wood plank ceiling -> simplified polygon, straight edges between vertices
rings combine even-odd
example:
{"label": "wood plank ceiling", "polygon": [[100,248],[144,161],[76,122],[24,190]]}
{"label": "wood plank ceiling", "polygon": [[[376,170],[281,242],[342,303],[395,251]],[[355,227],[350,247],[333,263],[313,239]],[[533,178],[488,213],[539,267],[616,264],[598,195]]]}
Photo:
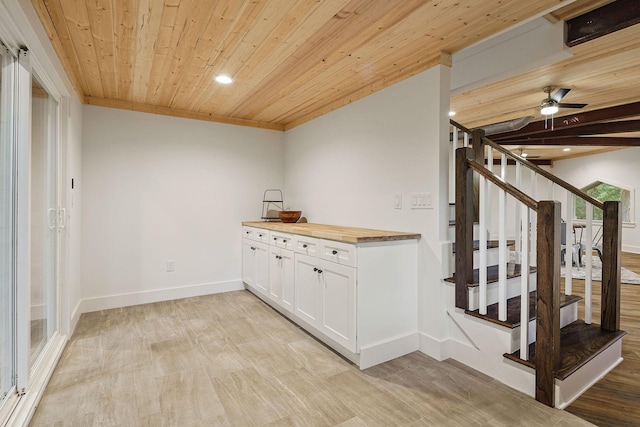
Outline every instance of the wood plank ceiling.
{"label": "wood plank ceiling", "polygon": [[[565,20],[607,3],[611,0],[581,0],[573,3],[559,0],[397,0],[93,0],[31,0],[81,100],[89,104],[283,130],[290,129],[440,63],[449,63],[451,54],[532,17],[545,15],[551,20]],[[453,97],[451,101],[459,122],[470,127],[522,116],[522,110],[539,104],[544,95],[540,89],[548,85],[573,89],[564,101],[587,103],[590,110],[637,100],[640,61],[639,24],[572,48],[574,56],[565,61]],[[225,86],[212,81],[217,74],[231,75],[236,82]]]}

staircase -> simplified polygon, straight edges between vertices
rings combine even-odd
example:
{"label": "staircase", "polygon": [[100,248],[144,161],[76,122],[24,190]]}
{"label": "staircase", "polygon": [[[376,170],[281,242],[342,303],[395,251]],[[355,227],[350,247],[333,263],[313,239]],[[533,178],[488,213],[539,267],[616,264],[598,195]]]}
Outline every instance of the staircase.
{"label": "staircase", "polygon": [[[455,204],[451,205],[450,241],[454,242],[451,257],[453,276],[445,279],[448,286],[448,312],[454,336],[451,352],[454,358],[532,396],[548,406],[564,408],[621,362],[621,338],[626,334],[619,330],[621,219],[619,202],[601,202],[488,139],[481,130],[472,132],[452,120],[452,163]],[[561,245],[561,217],[566,221],[566,243],[573,239],[573,207],[576,198],[582,198],[588,204],[584,238],[590,242],[593,228],[593,209],[602,209],[604,234],[601,315],[599,324],[592,322],[591,257],[586,257],[585,295],[573,295],[572,277],[566,277],[562,289],[560,280],[561,252],[567,250],[566,261],[571,266],[571,245]],[[578,316],[580,304],[585,309],[583,319]],[[498,173],[492,171],[497,161]]]}

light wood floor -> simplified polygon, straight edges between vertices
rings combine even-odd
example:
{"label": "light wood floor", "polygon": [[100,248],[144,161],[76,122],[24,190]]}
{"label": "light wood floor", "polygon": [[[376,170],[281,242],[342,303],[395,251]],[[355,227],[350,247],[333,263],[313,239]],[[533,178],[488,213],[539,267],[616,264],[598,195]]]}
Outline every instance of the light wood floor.
{"label": "light wood floor", "polygon": [[417,352],[363,371],[342,359],[246,291],[234,292],[85,314],[81,317],[76,331],[67,346],[32,420],[31,426],[255,426],[259,425],[280,426],[574,426],[591,425],[567,412],[550,408],[480,373],[455,362],[438,362]]}
{"label": "light wood floor", "polygon": [[[622,354],[624,361],[603,379],[574,402],[566,410],[598,425],[605,426],[640,426],[640,285],[622,284],[621,295],[621,329],[627,332],[622,343]],[[640,254],[622,253],[622,265],[626,268],[640,274]],[[593,282],[594,298],[594,312],[593,319],[594,323],[599,323],[601,286],[601,282]],[[584,282],[579,280],[573,280],[574,294],[584,296]],[[580,309],[578,315],[582,318],[584,310]]]}

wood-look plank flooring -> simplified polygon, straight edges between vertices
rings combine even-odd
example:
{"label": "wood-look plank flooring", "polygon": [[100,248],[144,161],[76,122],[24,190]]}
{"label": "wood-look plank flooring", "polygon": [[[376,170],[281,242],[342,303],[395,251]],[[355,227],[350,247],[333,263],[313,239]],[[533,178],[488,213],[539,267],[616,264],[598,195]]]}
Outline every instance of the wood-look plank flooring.
{"label": "wood-look plank flooring", "polygon": [[[624,361],[604,378],[580,397],[565,410],[600,426],[640,426],[640,285],[623,284],[621,291],[621,329],[627,332],[622,342],[622,354]],[[640,274],[640,254],[622,253],[622,264],[625,268]],[[593,305],[593,321],[599,324],[600,307],[601,283],[593,281],[594,296]],[[572,283],[574,294],[584,296],[584,281],[573,279]],[[579,317],[583,318],[584,306],[581,302],[579,310]]]}
{"label": "wood-look plank flooring", "polygon": [[65,350],[31,422],[31,426],[256,426],[260,425],[279,426],[576,426],[591,424],[567,412],[547,407],[485,375],[452,361],[439,362],[417,352],[363,371],[341,358],[246,291],[232,292],[84,314]]}

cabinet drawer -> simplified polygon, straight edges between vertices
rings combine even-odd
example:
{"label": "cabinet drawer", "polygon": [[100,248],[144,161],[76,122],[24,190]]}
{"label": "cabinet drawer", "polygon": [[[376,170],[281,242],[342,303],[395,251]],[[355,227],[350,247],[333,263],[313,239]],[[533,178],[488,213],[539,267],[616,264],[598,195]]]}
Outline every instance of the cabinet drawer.
{"label": "cabinet drawer", "polygon": [[270,245],[286,249],[293,250],[294,246],[294,236],[290,234],[280,232],[270,231],[270,235],[269,240]]}
{"label": "cabinet drawer", "polygon": [[316,239],[311,237],[296,235],[294,239],[294,249],[296,253],[299,253],[312,256],[319,256],[319,241]]}
{"label": "cabinet drawer", "polygon": [[320,251],[320,258],[343,265],[354,267],[356,266],[356,250],[355,246],[350,244],[326,240],[321,240]]}
{"label": "cabinet drawer", "polygon": [[243,237],[247,238],[254,241],[265,243],[269,243],[269,231],[267,230],[258,228],[243,226]]}

